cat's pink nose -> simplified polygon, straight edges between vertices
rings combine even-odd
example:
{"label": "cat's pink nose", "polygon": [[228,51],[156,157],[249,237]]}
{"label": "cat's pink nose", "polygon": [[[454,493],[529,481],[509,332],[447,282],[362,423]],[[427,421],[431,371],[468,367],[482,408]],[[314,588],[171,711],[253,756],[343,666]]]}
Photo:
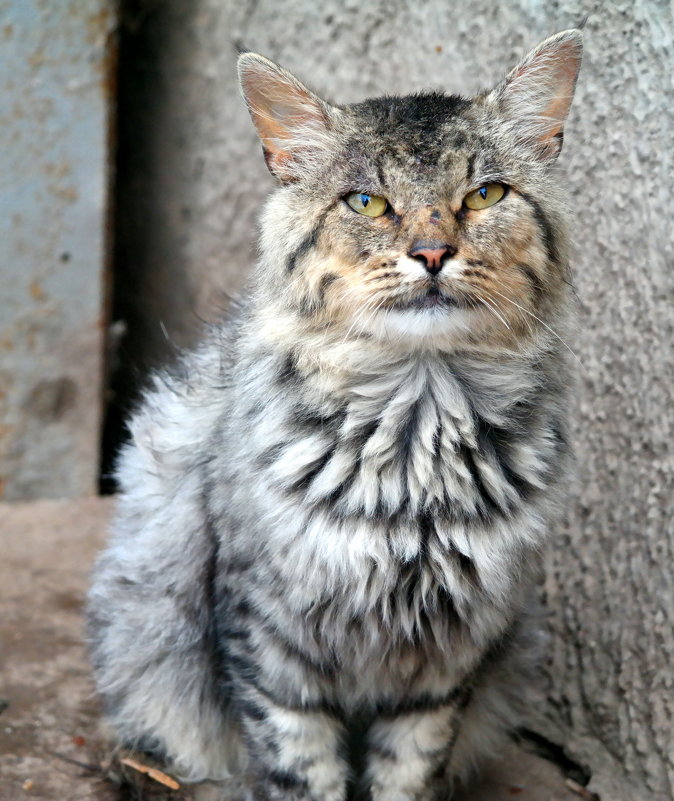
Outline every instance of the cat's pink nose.
{"label": "cat's pink nose", "polygon": [[423,262],[426,270],[432,275],[437,275],[441,270],[446,260],[452,257],[457,251],[456,247],[448,243],[424,240],[417,240],[412,246],[408,252],[409,256]]}

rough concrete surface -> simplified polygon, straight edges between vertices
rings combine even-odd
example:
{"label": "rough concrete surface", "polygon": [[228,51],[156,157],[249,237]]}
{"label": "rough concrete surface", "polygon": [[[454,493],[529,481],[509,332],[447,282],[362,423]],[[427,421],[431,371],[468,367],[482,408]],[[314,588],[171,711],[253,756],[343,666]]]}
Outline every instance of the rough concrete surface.
{"label": "rough concrete surface", "polygon": [[64,501],[44,501],[34,505],[0,505],[0,695],[8,705],[0,716],[0,800],[5,801],[36,798],[54,801],[95,798],[106,801],[105,786],[94,773],[83,778],[81,769],[53,755],[57,753],[87,763],[98,761],[90,746],[97,747],[96,704],[93,697],[83,648],[82,601],[94,554],[102,542],[103,524],[110,503],[105,500],[91,499],[71,504]]}
{"label": "rough concrete surface", "polygon": [[[90,679],[83,642],[82,604],[94,555],[103,542],[105,525],[111,506],[110,499],[88,499],[75,502],[49,501],[11,506],[0,504],[0,724],[0,801],[89,801],[129,801],[133,799],[192,801],[219,801],[223,796],[216,786],[206,784],[174,791],[130,769],[122,770],[104,736]],[[457,801],[504,801],[515,798],[525,801],[578,801],[579,796],[568,789],[557,767],[514,746],[503,759],[491,765],[480,782]],[[121,787],[113,779],[127,781]]]}
{"label": "rough concrete surface", "polygon": [[0,283],[0,499],[13,500],[41,497],[74,497],[89,494],[97,487],[102,390],[108,164],[108,123],[111,98],[112,43],[116,22],[115,4],[104,0],[56,2],[49,0],[0,0]]}
{"label": "rough concrete surface", "polygon": [[541,711],[539,727],[593,773],[592,786],[614,801],[664,801],[674,796],[673,633],[674,468],[671,444],[674,439],[674,329],[671,200],[674,117],[674,24],[669,0],[594,0],[489,2],[375,0],[366,4],[351,0],[276,2],[272,0],[207,0],[155,2],[132,3],[125,22],[127,65],[121,76],[125,107],[119,132],[126,157],[120,164],[118,267],[127,266],[126,313],[131,332],[126,347],[136,365],[163,359],[167,346],[163,330],[178,344],[191,343],[200,317],[211,317],[227,304],[220,293],[240,288],[254,258],[254,219],[272,183],[235,83],[235,45],[256,49],[287,66],[319,92],[338,102],[358,101],[368,95],[434,86],[467,93],[494,82],[529,48],[549,34],[586,20],[586,54],[559,166],[569,180],[573,215],[574,269],[579,301],[579,324],[570,344],[579,358],[579,387],[574,415],[579,477],[565,524],[554,533],[546,589],[552,635],[547,671],[549,704]]}

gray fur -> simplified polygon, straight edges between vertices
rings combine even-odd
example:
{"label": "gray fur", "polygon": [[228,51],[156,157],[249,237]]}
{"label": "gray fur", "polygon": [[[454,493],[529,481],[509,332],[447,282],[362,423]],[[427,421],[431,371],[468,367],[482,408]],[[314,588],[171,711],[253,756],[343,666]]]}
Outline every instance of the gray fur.
{"label": "gray fur", "polygon": [[[95,675],[109,718],[123,742],[156,751],[187,779],[236,777],[246,798],[341,801],[356,782],[377,801],[429,801],[446,795],[521,717],[521,693],[529,680],[534,633],[528,621],[532,591],[541,569],[541,549],[559,505],[567,468],[566,415],[569,372],[561,339],[568,315],[566,246],[549,140],[536,128],[536,148],[507,117],[508,83],[473,100],[385,99],[340,109],[324,104],[267,60],[244,54],[244,84],[263,79],[303,94],[304,108],[320,102],[320,114],[305,131],[293,131],[293,163],[261,132],[270,165],[284,182],[266,207],[261,257],[247,303],[172,372],[157,376],[130,424],[132,438],[119,459],[120,496],[110,544],[98,563],[89,599],[89,628]],[[429,229],[455,240],[458,253],[434,285],[454,294],[451,306],[408,312],[404,304],[432,280],[405,254],[411,238]],[[497,179],[515,188],[497,212],[464,220],[466,211],[444,203],[456,186]],[[498,316],[472,301],[493,282],[518,227],[532,230],[522,246],[528,262],[508,265],[512,287],[520,287],[515,312],[491,294]],[[384,193],[396,207],[390,219],[377,224],[346,209],[339,195],[352,190]],[[548,41],[566,43],[579,47],[577,31]],[[378,305],[356,294],[368,283]],[[317,153],[296,145],[315,140]],[[434,150],[427,148],[432,123]]]}

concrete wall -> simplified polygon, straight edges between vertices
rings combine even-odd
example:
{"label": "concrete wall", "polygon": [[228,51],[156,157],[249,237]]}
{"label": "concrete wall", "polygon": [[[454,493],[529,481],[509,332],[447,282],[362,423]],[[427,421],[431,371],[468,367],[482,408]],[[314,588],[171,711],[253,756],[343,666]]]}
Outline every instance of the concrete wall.
{"label": "concrete wall", "polygon": [[115,10],[110,0],[0,0],[0,275],[0,499],[13,500],[24,498],[77,496],[95,492],[99,459],[102,387],[108,131]]}
{"label": "concrete wall", "polygon": [[579,325],[571,343],[581,362],[575,424],[579,478],[566,523],[554,534],[547,591],[553,637],[547,669],[549,703],[537,725],[592,771],[592,786],[613,801],[671,800],[674,787],[672,693],[674,591],[671,576],[674,508],[673,465],[674,352],[672,348],[674,287],[671,240],[671,198],[674,115],[672,72],[674,28],[671,2],[573,0],[568,2],[430,0],[426,2],[334,0],[281,3],[270,0],[173,0],[135,4],[126,19],[125,109],[119,196],[118,268],[125,270],[126,291],[117,298],[131,328],[126,350],[137,364],[163,358],[167,346],[161,324],[178,344],[191,341],[198,316],[209,317],[225,304],[220,292],[236,290],[244,282],[254,257],[255,215],[271,183],[235,83],[235,44],[240,43],[281,62],[327,96],[344,103],[386,91],[401,92],[431,86],[469,93],[496,80],[526,50],[548,34],[578,23],[587,15],[587,52],[562,157],[574,205],[575,273],[579,299]]}

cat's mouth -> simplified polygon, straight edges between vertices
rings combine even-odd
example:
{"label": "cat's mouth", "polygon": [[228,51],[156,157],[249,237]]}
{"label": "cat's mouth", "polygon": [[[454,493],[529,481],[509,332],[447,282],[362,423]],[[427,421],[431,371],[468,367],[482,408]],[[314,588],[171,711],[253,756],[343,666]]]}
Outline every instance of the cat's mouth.
{"label": "cat's mouth", "polygon": [[439,310],[459,307],[461,304],[457,298],[447,294],[436,286],[432,286],[412,299],[408,300],[400,301],[396,304],[396,308],[400,310]]}

